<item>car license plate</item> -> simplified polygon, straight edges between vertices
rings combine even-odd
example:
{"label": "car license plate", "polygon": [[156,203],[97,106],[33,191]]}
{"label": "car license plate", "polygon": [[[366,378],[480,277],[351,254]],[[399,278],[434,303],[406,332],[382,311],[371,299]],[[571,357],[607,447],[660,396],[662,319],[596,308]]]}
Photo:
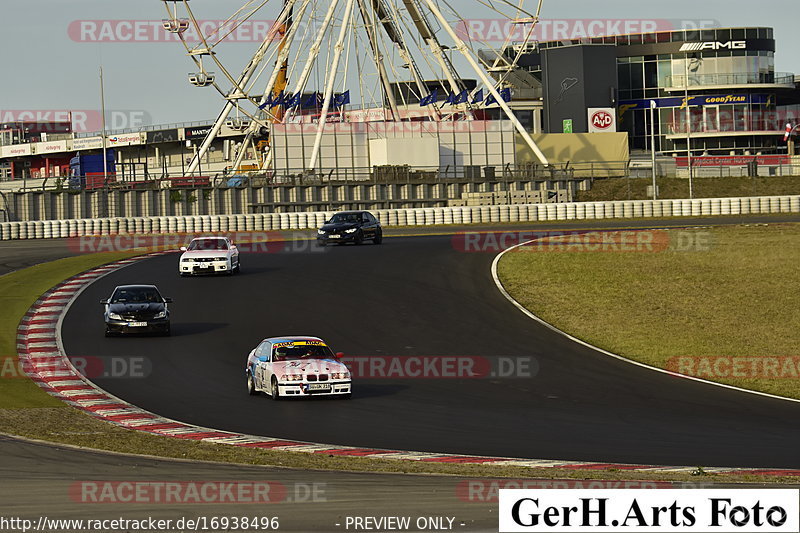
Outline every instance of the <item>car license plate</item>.
{"label": "car license plate", "polygon": [[332,239],[337,239],[341,237],[340,235],[329,235],[329,238]]}
{"label": "car license plate", "polygon": [[128,322],[127,326],[128,325],[130,327],[145,327],[147,326],[147,322]]}
{"label": "car license plate", "polygon": [[311,394],[311,392],[331,392],[331,384],[313,383],[308,385],[308,390]]}

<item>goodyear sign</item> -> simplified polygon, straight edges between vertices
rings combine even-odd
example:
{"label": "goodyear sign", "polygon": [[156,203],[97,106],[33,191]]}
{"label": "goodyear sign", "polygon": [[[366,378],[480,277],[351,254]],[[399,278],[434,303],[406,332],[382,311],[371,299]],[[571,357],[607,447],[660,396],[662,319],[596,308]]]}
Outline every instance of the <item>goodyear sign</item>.
{"label": "goodyear sign", "polygon": [[694,95],[687,97],[682,96],[646,99],[628,100],[622,100],[619,104],[619,114],[621,115],[631,109],[649,109],[651,100],[656,102],[656,107],[663,108],[671,108],[676,107],[684,109],[687,105],[692,106],[724,105],[735,104],[766,104],[769,100],[769,95],[763,94],[720,94],[716,95]]}

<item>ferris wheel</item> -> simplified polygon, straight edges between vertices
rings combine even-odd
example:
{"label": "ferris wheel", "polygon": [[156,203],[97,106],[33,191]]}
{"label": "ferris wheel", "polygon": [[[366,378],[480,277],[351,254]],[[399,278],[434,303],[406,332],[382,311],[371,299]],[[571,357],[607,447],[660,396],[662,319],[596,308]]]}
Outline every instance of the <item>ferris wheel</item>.
{"label": "ferris wheel", "polygon": [[[421,110],[428,120],[472,120],[476,110],[489,106],[498,106],[544,165],[548,161],[508,106],[508,87],[523,88],[530,75],[517,66],[524,52],[536,44],[533,39],[543,0],[239,0],[243,4],[225,19],[211,23],[193,10],[189,0],[162,0],[168,15],[162,26],[180,40],[196,69],[188,77],[192,86],[217,90],[225,105],[188,167],[187,174],[193,174],[223,127],[244,132],[244,141],[232,168],[240,168],[246,147],[255,147],[254,140],[273,124],[298,121],[301,116],[313,113],[318,130],[308,169],[314,170],[325,128],[332,115],[347,117],[342,111],[350,106],[379,111],[379,118],[388,121],[408,120],[408,109]],[[227,55],[238,31],[257,20],[261,22],[263,37],[241,71],[235,68]],[[484,35],[471,31],[467,14],[498,22],[504,31],[490,42]],[[256,151],[261,169],[268,169],[271,159],[270,151]],[[440,95],[448,95],[442,105]]]}

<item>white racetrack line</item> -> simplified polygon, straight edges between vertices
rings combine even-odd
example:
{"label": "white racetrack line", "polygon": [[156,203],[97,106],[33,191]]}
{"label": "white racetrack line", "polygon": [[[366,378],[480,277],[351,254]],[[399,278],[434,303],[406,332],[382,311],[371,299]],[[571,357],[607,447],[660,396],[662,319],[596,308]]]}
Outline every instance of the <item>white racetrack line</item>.
{"label": "white racetrack line", "polygon": [[506,253],[535,241],[537,239],[532,239],[509,248],[499,253],[494,259],[491,266],[491,274],[498,289],[505,298],[526,315],[540,324],[578,344],[582,345],[602,354],[633,365],[679,378],[691,380],[705,384],[769,398],[787,401],[796,403],[800,403],[800,399],[785,397],[716,382],[667,370],[642,363],[608,351],[588,343],[565,332],[545,321],[527,309],[514,299],[505,289],[497,274],[497,267],[500,260]]}

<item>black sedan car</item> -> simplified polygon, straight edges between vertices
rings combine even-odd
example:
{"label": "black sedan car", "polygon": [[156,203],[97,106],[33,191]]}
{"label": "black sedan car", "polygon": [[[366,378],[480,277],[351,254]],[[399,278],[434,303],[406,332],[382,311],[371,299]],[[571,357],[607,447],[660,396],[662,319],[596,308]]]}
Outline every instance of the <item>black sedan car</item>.
{"label": "black sedan car", "polygon": [[170,335],[170,314],[167,304],[173,301],[169,298],[163,298],[155,285],[127,285],[116,287],[110,298],[101,300],[100,303],[104,305],[105,333],[106,337],[118,334],[131,333],[159,333],[165,335]]}
{"label": "black sedan car", "polygon": [[381,244],[383,235],[381,224],[369,211],[347,211],[334,214],[317,232],[317,241],[319,245],[324,246],[329,243],[339,243],[352,242],[359,245],[366,240],[371,240],[376,244]]}

